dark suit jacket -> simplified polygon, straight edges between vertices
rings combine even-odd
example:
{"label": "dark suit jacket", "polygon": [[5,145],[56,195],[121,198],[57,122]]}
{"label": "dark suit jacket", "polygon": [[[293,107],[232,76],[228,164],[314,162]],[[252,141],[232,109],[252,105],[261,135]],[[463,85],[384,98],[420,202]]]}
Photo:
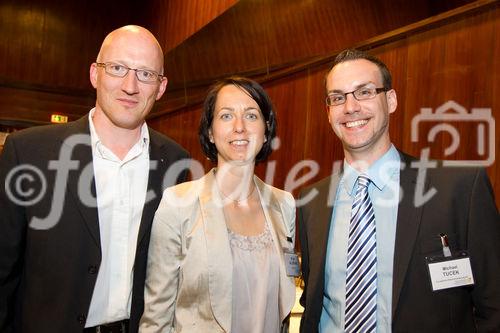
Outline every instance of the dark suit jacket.
{"label": "dark suit jacket", "polygon": [[[93,174],[88,118],[84,118],[68,124],[39,127],[14,133],[7,138],[0,161],[0,332],[82,332],[88,311],[101,260],[100,235]],[[134,270],[130,325],[132,333],[137,331],[138,323],[143,311],[144,286],[148,245],[152,220],[164,187],[171,185],[185,177],[185,172],[177,179],[163,182],[164,173],[173,162],[189,157],[184,149],[171,140],[149,128],[151,168],[149,172],[148,191],[154,191],[153,199],[145,202],[138,236]],[[11,194],[16,184],[29,196],[29,191],[35,190],[30,199],[43,189],[43,183],[36,174],[17,183],[10,176],[18,165],[35,167],[46,181],[46,193],[29,205],[11,200]],[[43,218],[48,217],[54,203],[62,205],[62,213],[53,221],[55,226],[47,230],[37,230],[37,225],[28,226],[33,217]],[[49,161],[57,161],[63,149],[70,153],[74,165],[66,164],[70,170],[66,180],[62,171],[57,178],[55,167],[64,168],[60,162],[49,165]],[[90,206],[82,203],[78,190],[80,177],[88,165],[88,181],[81,189],[93,194]],[[66,140],[76,134],[84,134],[83,141],[71,148]],[[63,191],[57,192],[56,178],[63,179]],[[4,186],[7,177],[11,186]],[[29,197],[23,197],[24,203]]]}
{"label": "dark suit jacket", "polygon": [[[401,153],[402,161],[406,166],[400,172],[400,185],[403,196],[398,208],[398,212],[394,255],[392,309],[392,332],[500,332],[500,222],[491,185],[484,170],[476,168],[438,168],[428,169],[425,181],[425,191],[434,188],[438,191],[431,200],[418,207],[414,206],[415,190],[417,183],[417,169],[410,166],[411,157]],[[301,198],[313,190],[318,191],[314,199],[298,210],[299,233],[302,253],[302,270],[305,286],[300,302],[305,309],[301,322],[301,333],[317,332],[323,304],[326,248],[329,236],[332,206],[329,202],[334,203],[340,174],[335,174],[302,191]],[[439,236],[440,232],[449,235],[452,251],[468,250],[475,281],[475,286],[453,288],[432,292],[425,256],[443,253]],[[328,202],[329,194],[333,197]]]}

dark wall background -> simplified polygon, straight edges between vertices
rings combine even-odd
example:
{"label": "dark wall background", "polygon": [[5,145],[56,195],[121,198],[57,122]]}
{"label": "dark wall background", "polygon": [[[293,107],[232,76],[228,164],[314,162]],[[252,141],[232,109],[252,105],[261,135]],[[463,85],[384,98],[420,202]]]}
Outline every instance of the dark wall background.
{"label": "dark wall background", "polygon": [[[462,138],[458,150],[445,156],[445,149],[452,141],[448,134],[440,134],[432,145],[424,138],[434,124],[428,121],[420,126],[421,136],[417,142],[411,142],[411,121],[424,108],[435,109],[451,99],[469,111],[473,108],[490,108],[494,118],[500,114],[497,94],[499,46],[499,2],[490,0],[470,1],[396,1],[300,0],[138,1],[132,0],[99,2],[95,0],[75,3],[51,0],[3,0],[0,4],[0,126],[26,126],[48,122],[51,113],[63,113],[73,120],[87,113],[94,103],[94,93],[88,80],[89,65],[96,57],[101,41],[109,31],[126,24],[141,24],[156,34],[165,51],[166,71],[169,81],[166,95],[157,105],[148,120],[152,126],[181,143],[208,169],[210,165],[204,158],[198,145],[197,130],[202,100],[214,79],[237,73],[255,78],[263,84],[273,100],[278,116],[278,133],[281,145],[271,156],[271,162],[258,166],[258,174],[265,179],[267,170],[275,169],[272,185],[284,188],[291,171],[305,160],[315,161],[320,169],[310,182],[330,174],[334,162],[342,159],[342,150],[327,121],[324,104],[323,78],[333,57],[342,49],[353,46],[368,49],[387,63],[393,74],[394,85],[398,94],[399,106],[391,121],[391,136],[397,147],[417,156],[424,147],[431,146],[431,157],[453,159],[486,159],[476,151],[478,122],[457,121],[452,123]],[[500,165],[496,162],[487,167],[500,206]],[[496,156],[500,143],[497,135],[493,135]],[[301,168],[297,175],[304,174],[309,169]]]}

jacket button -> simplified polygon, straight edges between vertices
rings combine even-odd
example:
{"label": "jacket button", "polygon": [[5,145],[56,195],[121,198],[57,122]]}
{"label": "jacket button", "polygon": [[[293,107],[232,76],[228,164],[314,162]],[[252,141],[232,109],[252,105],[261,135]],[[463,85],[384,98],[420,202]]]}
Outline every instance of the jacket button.
{"label": "jacket button", "polygon": [[95,265],[92,265],[88,266],[88,273],[92,274],[96,274],[97,272],[97,267]]}
{"label": "jacket button", "polygon": [[85,315],[81,314],[77,317],[78,322],[83,325],[85,324],[86,320],[86,319]]}

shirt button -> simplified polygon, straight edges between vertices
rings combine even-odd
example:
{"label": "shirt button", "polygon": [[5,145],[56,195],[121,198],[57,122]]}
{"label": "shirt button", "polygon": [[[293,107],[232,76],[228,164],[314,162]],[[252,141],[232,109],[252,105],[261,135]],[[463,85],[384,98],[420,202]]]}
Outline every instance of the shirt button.
{"label": "shirt button", "polygon": [[97,272],[97,267],[94,265],[90,265],[88,268],[88,273],[92,274],[96,274]]}
{"label": "shirt button", "polygon": [[83,325],[84,324],[85,324],[86,319],[85,315],[81,314],[77,317],[78,322]]}

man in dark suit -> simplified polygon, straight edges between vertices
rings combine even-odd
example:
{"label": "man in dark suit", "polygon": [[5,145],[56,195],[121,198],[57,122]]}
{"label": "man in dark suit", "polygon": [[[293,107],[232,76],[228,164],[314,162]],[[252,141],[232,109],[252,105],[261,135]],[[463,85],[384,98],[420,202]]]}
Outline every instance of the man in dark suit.
{"label": "man in dark suit", "polygon": [[146,126],[145,119],[154,104],[164,93],[168,81],[163,73],[163,53],[155,37],[146,29],[136,26],[125,26],[112,32],[105,38],[96,61],[90,68],[90,80],[97,92],[96,107],[86,116],[70,124],[39,127],[17,132],[7,138],[0,162],[0,332],[136,332],[142,312],[147,254],[152,220],[164,188],[184,179],[186,172],[180,167],[187,164],[188,153],[172,140]]}
{"label": "man in dark suit", "polygon": [[342,142],[345,158],[339,172],[303,190],[300,196],[307,203],[298,210],[299,233],[302,252],[302,268],[305,287],[300,302],[305,308],[301,321],[301,332],[455,332],[500,332],[500,221],[491,186],[484,169],[459,167],[447,168],[427,159],[417,160],[397,150],[391,143],[388,130],[390,114],[396,110],[397,99],[388,69],[379,59],[358,50],[346,50],[337,57],[326,79],[328,118],[335,133]]}

